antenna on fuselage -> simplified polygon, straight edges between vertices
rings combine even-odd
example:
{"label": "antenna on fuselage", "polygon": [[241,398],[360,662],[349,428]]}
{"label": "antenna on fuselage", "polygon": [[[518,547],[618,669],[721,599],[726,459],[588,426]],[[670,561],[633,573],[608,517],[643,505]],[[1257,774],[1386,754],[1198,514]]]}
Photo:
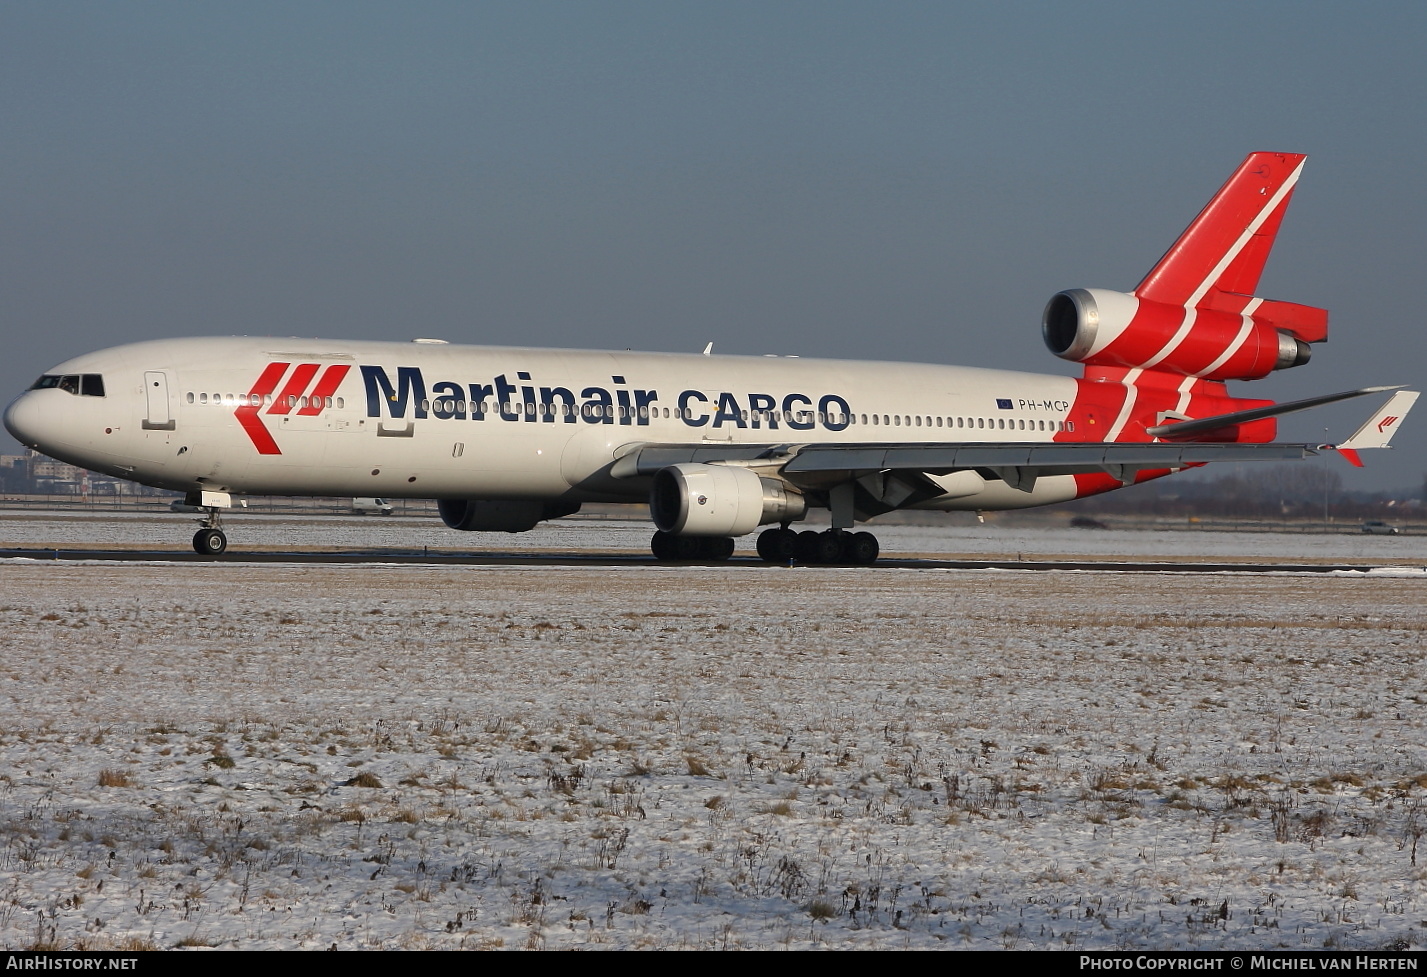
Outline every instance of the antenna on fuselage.
{"label": "antenna on fuselage", "polygon": [[702,355],[711,357],[714,343],[711,340],[705,347],[702,352]]}

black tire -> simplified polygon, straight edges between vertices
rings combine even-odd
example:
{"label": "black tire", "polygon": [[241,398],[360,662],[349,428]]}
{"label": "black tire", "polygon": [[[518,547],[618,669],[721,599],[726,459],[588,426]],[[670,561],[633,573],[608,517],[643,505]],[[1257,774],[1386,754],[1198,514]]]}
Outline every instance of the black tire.
{"label": "black tire", "polygon": [[834,564],[842,562],[843,552],[843,534],[831,531],[816,534],[815,553],[817,563],[824,564]]}
{"label": "black tire", "polygon": [[212,556],[220,555],[226,551],[227,545],[226,535],[220,529],[200,529],[194,536],[192,541],[194,550],[201,555]]}
{"label": "black tire", "polygon": [[760,534],[757,540],[757,549],[759,557],[767,563],[785,563],[795,555],[795,550],[797,534],[791,530],[780,528],[771,528]]}
{"label": "black tire", "polygon": [[673,537],[675,542],[676,559],[680,561],[693,561],[705,558],[706,549],[704,538],[693,536],[678,535]]}
{"label": "black tire", "polygon": [[848,562],[859,565],[870,565],[876,561],[880,552],[880,543],[873,534],[866,532],[858,532],[845,537],[845,557]]}
{"label": "black tire", "polygon": [[822,534],[809,530],[796,533],[794,541],[794,558],[801,563],[815,563],[820,562],[818,558],[819,546]]}
{"label": "black tire", "polygon": [[735,540],[730,537],[704,537],[703,542],[703,558],[712,562],[723,562],[731,558],[735,549]]}
{"label": "black tire", "polygon": [[651,550],[656,560],[663,561],[673,561],[679,559],[677,537],[667,533],[660,531],[654,534],[651,540]]}

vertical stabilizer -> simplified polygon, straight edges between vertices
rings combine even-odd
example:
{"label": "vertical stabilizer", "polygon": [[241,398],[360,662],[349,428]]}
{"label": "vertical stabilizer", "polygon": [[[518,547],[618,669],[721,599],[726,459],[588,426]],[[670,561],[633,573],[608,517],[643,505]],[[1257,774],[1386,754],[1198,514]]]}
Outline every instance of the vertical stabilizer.
{"label": "vertical stabilizer", "polygon": [[1181,306],[1198,306],[1211,291],[1252,297],[1256,288],[1307,156],[1301,154],[1258,152],[1250,154],[1132,293],[1141,299]]}

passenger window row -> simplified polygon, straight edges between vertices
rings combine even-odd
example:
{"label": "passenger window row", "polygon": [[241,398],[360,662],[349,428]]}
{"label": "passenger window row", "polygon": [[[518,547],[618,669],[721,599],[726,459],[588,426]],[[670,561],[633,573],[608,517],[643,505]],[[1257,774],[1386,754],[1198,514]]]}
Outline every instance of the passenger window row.
{"label": "passenger window row", "polygon": [[[188,392],[185,397],[188,404],[228,406],[270,406],[275,402],[272,393],[265,396],[243,394],[227,394],[200,392]],[[286,399],[288,408],[301,408],[316,407],[328,409],[342,409],[345,405],[343,397],[327,397],[323,398],[289,395]]]}

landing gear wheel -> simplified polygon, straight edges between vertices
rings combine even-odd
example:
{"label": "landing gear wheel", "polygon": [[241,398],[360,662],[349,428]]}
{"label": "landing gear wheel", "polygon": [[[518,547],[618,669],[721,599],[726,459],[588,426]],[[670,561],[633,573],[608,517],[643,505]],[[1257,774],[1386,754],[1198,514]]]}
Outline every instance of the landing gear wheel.
{"label": "landing gear wheel", "polygon": [[771,528],[760,534],[757,541],[757,551],[760,558],[768,563],[785,563],[795,555],[795,550],[797,534],[791,530],[782,528]]}
{"label": "landing gear wheel", "polygon": [[845,537],[845,557],[848,562],[860,565],[870,565],[876,561],[880,552],[880,546],[877,539],[873,534],[866,532],[858,532]]}
{"label": "landing gear wheel", "polygon": [[204,528],[195,533],[192,541],[194,550],[201,555],[216,556],[226,551],[227,545],[226,535],[220,529]]}
{"label": "landing gear wheel", "polygon": [[729,537],[708,537],[676,535],[659,531],[651,538],[651,551],[657,560],[670,562],[703,560],[713,562],[725,561],[731,557],[735,548],[734,540]]}
{"label": "landing gear wheel", "polygon": [[818,550],[821,534],[810,529],[797,533],[794,542],[794,558],[801,563],[818,563]]}
{"label": "landing gear wheel", "polygon": [[816,562],[823,564],[834,564],[842,562],[843,548],[843,533],[830,530],[816,534],[815,549]]}
{"label": "landing gear wheel", "polygon": [[651,539],[651,550],[656,560],[663,561],[673,561],[679,559],[678,544],[679,537],[658,530]]}
{"label": "landing gear wheel", "polygon": [[706,537],[703,541],[703,559],[713,562],[721,562],[726,561],[732,556],[735,549],[734,539],[730,537]]}

